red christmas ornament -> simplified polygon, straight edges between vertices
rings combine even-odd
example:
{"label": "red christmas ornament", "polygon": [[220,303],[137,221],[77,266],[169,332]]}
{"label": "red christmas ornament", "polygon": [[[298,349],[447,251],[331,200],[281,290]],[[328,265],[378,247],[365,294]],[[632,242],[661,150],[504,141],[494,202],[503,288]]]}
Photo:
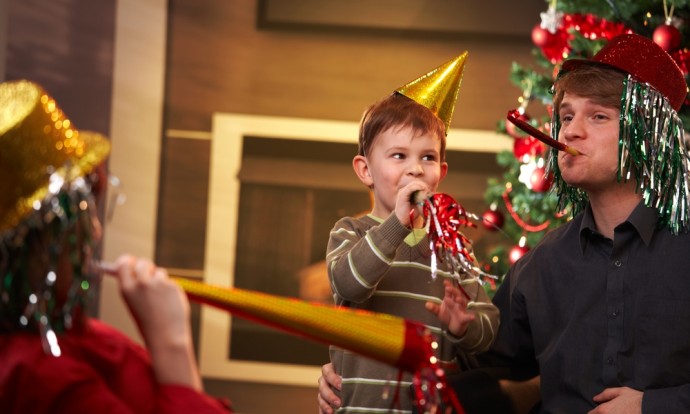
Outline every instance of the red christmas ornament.
{"label": "red christmas ornament", "polygon": [[569,42],[575,37],[571,32],[576,32],[588,39],[594,40],[603,38],[609,40],[620,34],[633,32],[621,23],[614,23],[597,17],[591,14],[571,14],[565,13],[562,18],[561,25],[555,33],[551,34],[551,40],[546,46],[540,46],[542,53],[553,65],[563,61],[570,53],[572,48]]}
{"label": "red christmas ornament", "polygon": [[668,52],[672,51],[676,49],[680,46],[681,40],[681,35],[678,29],[671,25],[665,24],[657,27],[653,33],[652,40],[657,44],[664,50]]}
{"label": "red christmas ornament", "polygon": [[505,218],[501,212],[496,210],[489,209],[482,214],[482,226],[490,231],[496,231],[504,226]]}
{"label": "red christmas ornament", "polygon": [[[521,138],[528,136],[529,135],[517,127],[511,122],[506,122],[506,130],[507,134],[516,139]],[[532,118],[527,114],[522,114],[517,117],[517,119],[527,122]]]}
{"label": "red christmas ornament", "polygon": [[553,43],[556,39],[555,35],[544,28],[542,28],[540,24],[536,24],[532,30],[531,35],[532,40],[534,44],[538,47],[547,47]]}
{"label": "red christmas ornament", "polygon": [[552,64],[556,64],[562,61],[568,54],[570,50],[569,40],[570,36],[565,27],[560,27],[554,34],[549,33],[551,37],[550,41],[547,45],[539,47],[542,53]]}
{"label": "red christmas ornament", "polygon": [[509,263],[512,265],[518,260],[526,253],[529,251],[529,247],[516,245],[509,251]]}
{"label": "red christmas ornament", "polygon": [[514,140],[513,151],[514,156],[519,160],[522,161],[525,156],[530,157],[539,155],[545,152],[546,146],[542,142],[531,136],[528,136],[524,138],[519,138]]}
{"label": "red christmas ornament", "polygon": [[549,190],[552,184],[553,180],[550,173],[547,177],[545,167],[536,167],[532,173],[530,180],[532,187],[532,191],[536,192],[541,193],[545,192]]}

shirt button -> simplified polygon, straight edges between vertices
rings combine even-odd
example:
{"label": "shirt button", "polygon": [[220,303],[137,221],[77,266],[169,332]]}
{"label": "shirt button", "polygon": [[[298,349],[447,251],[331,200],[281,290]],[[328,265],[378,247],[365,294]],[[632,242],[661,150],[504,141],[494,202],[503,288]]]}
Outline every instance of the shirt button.
{"label": "shirt button", "polygon": [[608,365],[613,365],[613,358],[609,357],[608,357],[606,361]]}
{"label": "shirt button", "polygon": [[622,262],[620,260],[616,260],[615,259],[614,264],[616,267],[620,267],[622,266]]}
{"label": "shirt button", "polygon": [[611,314],[612,317],[616,317],[620,314],[619,310],[614,310]]}

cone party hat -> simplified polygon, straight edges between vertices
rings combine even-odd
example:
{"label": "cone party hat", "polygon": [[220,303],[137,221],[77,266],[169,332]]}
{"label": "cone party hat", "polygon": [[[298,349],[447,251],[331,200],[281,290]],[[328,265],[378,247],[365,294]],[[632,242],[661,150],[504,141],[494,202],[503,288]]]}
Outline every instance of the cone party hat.
{"label": "cone party hat", "polygon": [[460,55],[438,67],[430,72],[402,86],[394,91],[407,97],[428,108],[444,122],[447,135],[458,96],[468,52],[466,51]]}

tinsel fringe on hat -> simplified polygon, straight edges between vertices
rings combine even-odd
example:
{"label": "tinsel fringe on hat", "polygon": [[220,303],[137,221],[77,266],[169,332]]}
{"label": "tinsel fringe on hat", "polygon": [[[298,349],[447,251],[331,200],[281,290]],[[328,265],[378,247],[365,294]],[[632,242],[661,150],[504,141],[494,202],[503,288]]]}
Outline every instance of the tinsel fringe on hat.
{"label": "tinsel fringe on hat", "polygon": [[[95,242],[93,235],[93,221],[96,209],[89,184],[81,177],[71,180],[55,173],[50,177],[49,195],[41,202],[36,204],[33,211],[16,227],[0,234],[0,333],[22,331],[39,333],[46,353],[56,356],[62,354],[56,336],[80,323],[79,315],[85,312],[94,292],[92,286],[97,276],[88,270],[88,258],[92,255]],[[71,281],[63,299],[59,298],[58,278],[67,276],[58,274],[64,256],[71,267]]]}

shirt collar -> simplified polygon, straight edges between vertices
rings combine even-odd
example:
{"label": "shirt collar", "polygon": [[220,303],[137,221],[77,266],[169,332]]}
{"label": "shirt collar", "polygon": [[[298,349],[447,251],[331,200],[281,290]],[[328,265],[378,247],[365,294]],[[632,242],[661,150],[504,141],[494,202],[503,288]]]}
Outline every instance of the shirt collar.
{"label": "shirt collar", "polygon": [[637,231],[640,237],[647,246],[650,244],[653,234],[658,224],[658,214],[655,208],[645,206],[644,201],[640,201],[629,217],[627,221],[632,224]]}
{"label": "shirt collar", "polygon": [[[407,236],[404,241],[409,246],[413,247],[420,243],[423,239],[424,241],[427,234],[425,228],[414,228]],[[373,215],[370,213],[366,216],[380,224],[384,223],[384,219]]]}
{"label": "shirt collar", "polygon": [[[649,245],[651,241],[654,231],[657,227],[658,215],[655,209],[645,205],[643,200],[641,200],[625,222],[616,227],[616,230],[626,223],[630,223],[637,232],[645,245]],[[593,234],[597,234],[594,218],[592,212],[591,207],[588,203],[583,213],[583,218],[580,227],[580,242],[583,253],[584,252],[590,238]]]}

